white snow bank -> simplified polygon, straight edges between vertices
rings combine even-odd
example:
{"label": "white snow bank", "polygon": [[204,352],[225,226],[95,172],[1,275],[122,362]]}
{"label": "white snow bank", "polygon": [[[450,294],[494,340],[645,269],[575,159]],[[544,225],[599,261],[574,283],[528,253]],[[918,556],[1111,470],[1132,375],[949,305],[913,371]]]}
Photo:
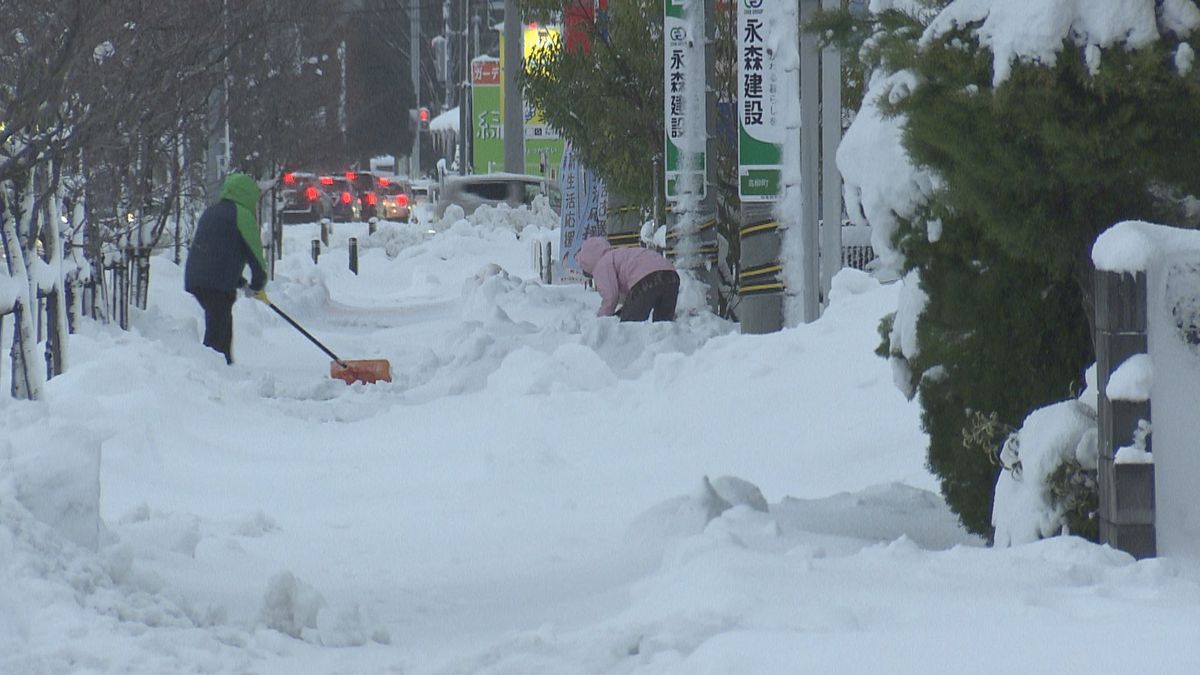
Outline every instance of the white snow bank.
{"label": "white snow bank", "polygon": [[77,545],[93,550],[98,547],[100,532],[100,483],[101,435],[78,426],[65,425],[43,428],[10,430],[8,439],[0,444],[0,476],[4,477],[4,486],[0,488],[0,499],[14,497],[38,519]]}
{"label": "white snow bank", "polygon": [[315,588],[286,571],[272,577],[263,598],[259,620],[267,627],[281,632],[291,637],[327,647],[342,647],[359,646],[371,641],[386,644],[390,642],[390,637],[386,629],[364,618],[362,608],[356,603],[337,609],[331,609],[325,599]]}

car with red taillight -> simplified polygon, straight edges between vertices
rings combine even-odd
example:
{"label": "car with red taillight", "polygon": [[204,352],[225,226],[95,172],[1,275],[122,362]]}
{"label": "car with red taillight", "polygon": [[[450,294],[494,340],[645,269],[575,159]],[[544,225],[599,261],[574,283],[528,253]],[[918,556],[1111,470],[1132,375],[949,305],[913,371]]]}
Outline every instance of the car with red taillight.
{"label": "car with red taillight", "polygon": [[324,175],[318,180],[332,200],[331,219],[338,222],[361,221],[361,202],[359,194],[353,183],[346,176],[330,175]]}
{"label": "car with red taillight", "polygon": [[380,216],[385,219],[403,222],[408,222],[410,219],[413,197],[410,186],[407,180],[396,178],[379,177],[378,181],[380,193],[379,206]]}
{"label": "car with red taillight", "polygon": [[345,172],[345,178],[354,185],[357,191],[360,204],[361,217],[365,219],[379,216],[381,212],[380,201],[383,195],[381,181],[387,181],[387,178],[370,171],[352,171]]}
{"label": "car with red taillight", "polygon": [[320,184],[318,177],[312,173],[288,172],[281,176],[279,198],[281,221],[286,224],[312,222],[331,217],[332,209],[332,200]]}

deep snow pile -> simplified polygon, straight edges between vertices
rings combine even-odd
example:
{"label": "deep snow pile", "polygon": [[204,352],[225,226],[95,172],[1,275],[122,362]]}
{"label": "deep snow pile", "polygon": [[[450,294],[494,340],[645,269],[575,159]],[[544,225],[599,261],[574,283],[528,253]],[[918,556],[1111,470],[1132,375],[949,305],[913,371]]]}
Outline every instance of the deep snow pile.
{"label": "deep snow pile", "polygon": [[[1200,618],[1200,575],[1183,561],[1141,561],[1070,537],[994,551],[958,529],[925,469],[916,407],[894,390],[887,363],[873,355],[878,318],[896,304],[899,289],[853,271],[842,272],[821,321],[775,334],[749,337],[686,301],[676,323],[628,325],[594,317],[599,298],[579,287],[541,285],[531,262],[531,244],[558,234],[527,214],[500,212],[423,231],[388,222],[372,237],[359,225],[339,226],[317,265],[307,256],[314,228],[292,226],[270,293],[273,300],[346,358],[388,358],[396,376],[392,384],[346,386],[327,377],[328,359],[260,304],[240,301],[235,308],[235,366],[199,345],[200,313],[168,258],[155,259],[150,305],[128,333],[86,321],[72,341],[72,370],[49,383],[42,403],[0,402],[0,672],[521,673],[1068,672],[1191,672],[1200,648],[1187,634]],[[363,247],[358,276],[347,271],[345,241],[353,235]]]}

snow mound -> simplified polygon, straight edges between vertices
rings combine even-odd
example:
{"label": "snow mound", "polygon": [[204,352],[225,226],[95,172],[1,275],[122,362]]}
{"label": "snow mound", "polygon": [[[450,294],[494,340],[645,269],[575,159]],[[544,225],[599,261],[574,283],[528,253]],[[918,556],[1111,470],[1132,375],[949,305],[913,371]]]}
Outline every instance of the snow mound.
{"label": "snow mound", "polygon": [[850,297],[867,293],[878,288],[879,282],[868,273],[851,268],[843,268],[833,277],[829,297],[831,303],[841,302]]}
{"label": "snow mound", "polygon": [[360,646],[370,642],[389,644],[390,637],[386,629],[376,625],[372,617],[367,617],[356,603],[337,608],[330,608],[324,597],[312,586],[298,579],[291,572],[283,571],[272,577],[265,592],[259,616],[260,622],[267,627],[294,638],[326,647],[341,647]]}
{"label": "snow mound", "polygon": [[692,493],[667,500],[647,510],[629,526],[627,536],[630,542],[645,544],[662,544],[676,538],[699,534],[712,522],[731,509],[739,507],[749,511],[766,513],[769,507],[759,488],[753,484],[737,477],[723,476],[711,481],[706,475]]}
{"label": "snow mound", "polygon": [[95,551],[99,543],[101,521],[99,513],[100,491],[100,461],[102,438],[96,432],[75,426],[54,426],[45,431],[36,428],[36,436],[29,433],[32,429],[18,431],[10,440],[0,445],[0,475],[4,476],[5,487],[0,492],[12,495],[39,520],[79,546]]}
{"label": "snow mound", "polygon": [[1040,408],[1029,415],[1013,438],[1006,442],[1000,459],[1010,469],[1001,472],[997,481],[992,515],[996,546],[1013,546],[1060,534],[1064,528],[1063,506],[1050,503],[1049,478],[1064,461],[1075,459],[1085,469],[1095,470],[1097,463],[1097,433],[1095,416],[1087,405],[1075,400],[1068,400]]}
{"label": "snow mound", "polygon": [[489,388],[513,395],[542,394],[560,394],[567,391],[596,391],[615,384],[618,380],[609,367],[593,350],[579,344],[562,344],[549,355],[528,347],[522,347],[506,356],[500,366],[488,379]]}

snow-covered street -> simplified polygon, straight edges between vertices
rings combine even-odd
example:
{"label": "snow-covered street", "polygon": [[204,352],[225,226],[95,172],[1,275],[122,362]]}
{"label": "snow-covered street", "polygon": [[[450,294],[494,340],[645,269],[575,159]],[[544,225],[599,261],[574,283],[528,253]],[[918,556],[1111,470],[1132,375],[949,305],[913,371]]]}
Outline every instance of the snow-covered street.
{"label": "snow-covered street", "polygon": [[[532,265],[531,243],[558,237],[552,217],[490,210],[469,222],[444,223],[434,235],[415,225],[384,223],[372,237],[358,224],[339,226],[318,266],[308,257],[315,226],[291,226],[269,295],[343,358],[387,358],[393,366],[393,383],[349,386],[328,378],[328,358],[258,302],[235,305],[235,366],[200,345],[201,314],[168,256],[156,258],[149,310],[136,314],[132,333],[87,321],[73,340],[71,370],[47,383],[45,402],[0,401],[0,672],[6,673],[881,673],[1039,672],[1192,673],[1200,666],[1200,571],[1181,559],[1142,561],[1070,536],[1008,549],[990,549],[958,527],[925,467],[917,406],[896,391],[887,362],[874,355],[878,319],[895,306],[898,288],[849,269],[838,276],[831,306],[817,323],[765,336],[746,336],[697,307],[685,286],[679,322],[633,325],[593,317],[599,298],[581,287],[543,285]],[[99,491],[101,531],[95,550],[85,547],[89,514],[79,486]],[[345,239],[357,235],[363,250],[358,277],[347,270]]]}

